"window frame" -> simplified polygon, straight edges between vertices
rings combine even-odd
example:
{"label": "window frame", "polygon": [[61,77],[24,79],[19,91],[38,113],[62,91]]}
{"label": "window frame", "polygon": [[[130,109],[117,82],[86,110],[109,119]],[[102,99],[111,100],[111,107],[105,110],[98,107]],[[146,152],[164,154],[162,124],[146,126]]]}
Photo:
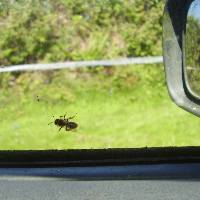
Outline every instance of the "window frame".
{"label": "window frame", "polygon": [[200,180],[200,147],[161,147],[145,148],[119,149],[101,149],[91,150],[87,149],[73,150],[37,150],[29,151],[31,150],[23,151],[0,151],[0,180],[18,180],[17,183],[22,179],[32,180],[33,177],[45,180],[51,178],[52,180],[84,180],[82,181],[91,180],[161,180],[178,180],[193,179]]}
{"label": "window frame", "polygon": [[0,167],[43,167],[74,167],[97,166],[123,166],[137,164],[152,164],[175,163],[184,163],[189,162],[195,163],[200,162],[200,147],[154,147],[150,148],[144,147],[146,148],[105,149],[91,149],[69,150],[27,150],[5,151],[0,151]]}

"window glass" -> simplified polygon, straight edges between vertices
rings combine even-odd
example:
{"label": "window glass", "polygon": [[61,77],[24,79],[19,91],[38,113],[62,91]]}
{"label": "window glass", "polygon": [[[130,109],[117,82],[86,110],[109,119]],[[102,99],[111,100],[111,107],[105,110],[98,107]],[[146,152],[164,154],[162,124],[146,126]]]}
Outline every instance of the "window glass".
{"label": "window glass", "polygon": [[[61,149],[104,148],[119,148],[153,146],[170,146],[199,145],[198,134],[200,130],[198,118],[176,107],[171,101],[167,92],[164,75],[164,68],[162,63],[121,65],[115,64],[107,67],[105,63],[95,67],[91,63],[86,67],[71,68],[39,70],[43,65],[37,66],[38,70],[33,70],[33,66],[27,64],[36,64],[53,63],[49,68],[64,67],[64,64],[55,64],[62,62],[72,61],[111,60],[135,57],[162,56],[162,16],[164,1],[158,0],[132,0],[128,1],[116,0],[75,0],[22,0],[14,1],[0,1],[0,128],[0,149]],[[15,71],[21,67],[27,69],[23,71]],[[9,69],[16,69],[9,73]]]}

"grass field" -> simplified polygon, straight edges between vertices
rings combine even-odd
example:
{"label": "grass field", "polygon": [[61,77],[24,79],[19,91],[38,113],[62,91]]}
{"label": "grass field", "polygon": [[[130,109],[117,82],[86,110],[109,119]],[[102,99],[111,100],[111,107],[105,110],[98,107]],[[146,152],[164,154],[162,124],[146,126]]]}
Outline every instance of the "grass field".
{"label": "grass field", "polygon": [[[199,135],[200,131],[200,120],[196,117],[177,107],[171,100],[168,95],[164,79],[164,71],[163,66],[157,65],[148,65],[146,66],[134,66],[114,69],[115,72],[109,71],[105,73],[97,72],[93,72],[92,76],[84,71],[74,75],[73,71],[58,71],[54,73],[53,82],[45,84],[38,81],[40,76],[36,73],[36,83],[31,79],[33,75],[27,74],[23,75],[30,77],[28,86],[18,79],[15,86],[1,89],[0,106],[1,110],[0,115],[1,120],[0,133],[0,149],[70,149],[93,148],[113,148],[155,146],[193,146],[200,145]],[[53,115],[58,117],[66,112],[69,117],[77,113],[75,120],[79,124],[79,128],[73,132],[66,132],[64,129],[59,132],[57,126],[47,124],[53,120]]]}

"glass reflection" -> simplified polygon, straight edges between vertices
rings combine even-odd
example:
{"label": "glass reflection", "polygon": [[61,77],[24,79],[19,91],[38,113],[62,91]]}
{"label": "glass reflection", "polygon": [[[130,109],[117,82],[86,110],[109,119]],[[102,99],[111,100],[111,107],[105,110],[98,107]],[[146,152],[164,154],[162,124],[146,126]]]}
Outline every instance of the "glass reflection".
{"label": "glass reflection", "polygon": [[200,44],[200,0],[195,0],[191,5],[188,12],[187,22],[186,29],[186,73],[187,85],[188,85],[191,92],[196,96],[200,97]]}

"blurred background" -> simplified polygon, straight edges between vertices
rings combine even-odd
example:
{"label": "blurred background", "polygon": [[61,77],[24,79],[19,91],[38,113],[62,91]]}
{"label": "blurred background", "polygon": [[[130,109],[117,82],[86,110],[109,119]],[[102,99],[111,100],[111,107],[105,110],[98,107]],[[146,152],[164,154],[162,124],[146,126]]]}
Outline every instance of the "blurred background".
{"label": "blurred background", "polygon": [[[148,64],[140,65],[87,67],[78,69],[68,69],[44,71],[0,73],[0,149],[70,149],[93,148],[116,148],[164,146],[179,146],[200,145],[199,137],[200,127],[198,118],[182,110],[172,103],[168,94],[165,81],[163,64]],[[162,16],[165,0],[56,0],[9,0],[0,2],[0,63],[1,67],[20,64],[45,63],[68,61],[78,61],[111,59],[131,57],[156,56],[162,56]],[[54,120],[53,116],[58,118],[66,113],[67,118],[77,114],[73,121],[79,124],[78,130],[66,132],[64,128],[59,132],[55,124],[47,125]]]}

